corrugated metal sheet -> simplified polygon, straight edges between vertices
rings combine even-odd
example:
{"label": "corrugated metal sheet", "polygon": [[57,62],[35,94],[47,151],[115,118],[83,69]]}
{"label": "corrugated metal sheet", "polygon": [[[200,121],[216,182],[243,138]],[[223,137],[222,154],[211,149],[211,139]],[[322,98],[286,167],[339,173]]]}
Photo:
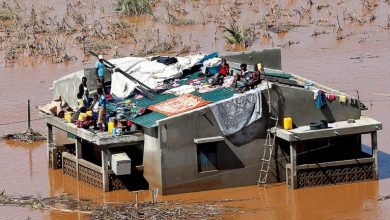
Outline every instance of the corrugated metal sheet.
{"label": "corrugated metal sheet", "polygon": [[139,125],[150,128],[158,126],[156,124],[156,121],[166,118],[167,118],[167,116],[157,112],[151,112],[137,117],[131,120],[133,122]]}
{"label": "corrugated metal sheet", "polygon": [[133,98],[131,100],[132,102],[137,104],[138,107],[141,107],[146,108],[152,105],[157,104],[164,101],[177,97],[176,95],[172,94],[157,94],[159,95],[155,95],[155,99],[152,100],[145,97],[142,98],[137,100]]}
{"label": "corrugated metal sheet", "polygon": [[194,92],[193,94],[200,97],[205,100],[208,101],[213,102],[217,102],[222,100],[227,99],[233,96],[236,92],[236,91],[231,88],[220,88],[206,93],[202,93]]}

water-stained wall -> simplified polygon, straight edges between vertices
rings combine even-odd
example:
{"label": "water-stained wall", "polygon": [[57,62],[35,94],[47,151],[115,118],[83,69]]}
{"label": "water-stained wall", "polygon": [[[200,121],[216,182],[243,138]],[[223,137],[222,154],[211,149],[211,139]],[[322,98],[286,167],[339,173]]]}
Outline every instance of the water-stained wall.
{"label": "water-stained wall", "polygon": [[[148,140],[149,135],[146,131],[144,163],[145,178],[152,181],[162,190],[162,194],[169,194],[250,185],[256,184],[259,176],[260,160],[263,154],[266,131],[269,125],[269,114],[267,102],[268,94],[265,90],[262,94],[263,114],[262,118],[234,134],[226,137],[221,142],[215,142],[216,148],[216,169],[205,172],[199,172],[197,144],[193,141],[195,139],[211,137],[224,136],[221,131],[211,111],[208,107],[187,113],[160,121],[159,131],[155,130],[161,136]],[[275,85],[270,92],[272,113],[278,112],[280,119],[286,116],[292,117],[296,126],[307,125],[309,122],[324,119],[346,120],[350,118],[357,118],[361,115],[359,108],[353,106],[340,104],[337,100],[328,104],[322,109],[317,109],[314,104],[313,92],[297,88]],[[276,182],[285,181],[285,164],[289,162],[289,147],[277,144],[272,159],[271,167],[268,177],[268,182]],[[161,186],[157,180],[161,176]],[[157,171],[161,165],[161,172]],[[160,155],[161,161],[157,160]]]}

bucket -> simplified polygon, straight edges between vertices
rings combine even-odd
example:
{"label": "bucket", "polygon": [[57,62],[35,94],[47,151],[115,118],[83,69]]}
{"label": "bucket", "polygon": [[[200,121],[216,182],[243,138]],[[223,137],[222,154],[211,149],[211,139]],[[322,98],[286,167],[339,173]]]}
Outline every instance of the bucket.
{"label": "bucket", "polygon": [[114,122],[113,121],[109,121],[108,124],[108,133],[112,134],[113,133],[112,129],[114,128]]}
{"label": "bucket", "polygon": [[71,123],[72,119],[73,112],[66,112],[64,115],[64,119],[69,123]]}
{"label": "bucket", "polygon": [[85,121],[86,119],[86,113],[80,113],[79,116],[78,120],[81,121]]}
{"label": "bucket", "polygon": [[93,112],[92,111],[88,111],[87,110],[86,115],[92,117],[93,116]]}
{"label": "bucket", "polygon": [[291,117],[285,117],[283,123],[284,121],[284,129],[288,130],[292,129],[293,126],[292,119]]}

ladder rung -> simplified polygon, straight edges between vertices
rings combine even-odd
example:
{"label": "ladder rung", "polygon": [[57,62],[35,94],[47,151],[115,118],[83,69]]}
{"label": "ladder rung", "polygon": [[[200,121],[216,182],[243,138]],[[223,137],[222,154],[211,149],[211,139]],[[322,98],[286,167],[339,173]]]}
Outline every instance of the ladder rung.
{"label": "ladder rung", "polygon": [[267,173],[269,171],[267,170],[258,170],[259,172],[263,172]]}
{"label": "ladder rung", "polygon": [[270,147],[274,147],[274,144],[264,144],[264,146]]}
{"label": "ladder rung", "polygon": [[265,158],[261,159],[262,161],[269,162],[272,160],[270,159],[263,159]]}
{"label": "ladder rung", "polygon": [[278,120],[278,118],[272,117],[269,118],[272,120]]}

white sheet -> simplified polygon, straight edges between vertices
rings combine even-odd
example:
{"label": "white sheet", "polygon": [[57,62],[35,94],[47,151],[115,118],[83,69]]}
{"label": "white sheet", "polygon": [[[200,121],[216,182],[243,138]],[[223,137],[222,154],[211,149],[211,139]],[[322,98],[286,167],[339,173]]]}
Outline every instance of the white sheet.
{"label": "white sheet", "polygon": [[[162,85],[162,82],[167,79],[172,79],[181,77],[183,73],[183,70],[191,68],[205,56],[204,54],[198,54],[198,55],[182,57],[177,57],[178,61],[177,63],[168,66],[164,64],[160,63],[156,61],[151,61],[147,58],[133,57],[129,57],[118,59],[108,60],[135,78],[149,87],[155,89]],[[125,98],[132,94],[136,86],[136,84],[119,73],[113,73],[112,78],[111,93],[116,96],[120,98]]]}

